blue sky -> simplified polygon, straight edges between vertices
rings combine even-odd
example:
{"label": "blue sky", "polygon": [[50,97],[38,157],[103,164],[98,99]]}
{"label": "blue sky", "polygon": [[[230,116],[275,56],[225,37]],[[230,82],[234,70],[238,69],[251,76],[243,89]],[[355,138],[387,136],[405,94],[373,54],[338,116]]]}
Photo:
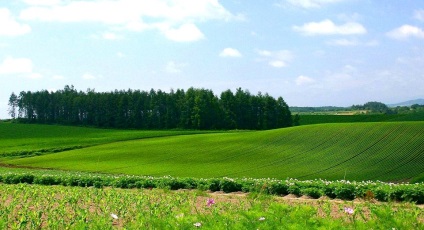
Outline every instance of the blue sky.
{"label": "blue sky", "polygon": [[159,89],[166,91],[179,88],[186,89],[190,87],[211,89],[218,95],[226,89],[247,88],[251,93],[266,92],[275,97],[282,96],[289,106],[347,106],[374,101],[393,103],[424,97],[424,1],[412,0],[271,0],[267,1],[239,0],[79,0],[14,0],[0,2],[0,118],[7,118],[8,98],[12,92],[62,89],[66,85],[73,85],[79,90],[94,89],[98,92],[129,88],[142,90]]}

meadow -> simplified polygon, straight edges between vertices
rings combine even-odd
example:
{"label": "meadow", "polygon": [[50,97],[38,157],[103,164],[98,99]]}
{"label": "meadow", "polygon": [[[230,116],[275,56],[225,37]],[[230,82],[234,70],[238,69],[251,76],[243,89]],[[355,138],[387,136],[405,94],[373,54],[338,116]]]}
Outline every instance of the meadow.
{"label": "meadow", "polygon": [[[370,122],[358,123],[321,124],[263,131],[208,133],[185,135],[169,135],[168,131],[153,133],[158,137],[152,137],[151,131],[136,131],[141,139],[122,141],[121,131],[108,131],[110,136],[103,138],[110,142],[56,153],[30,157],[0,159],[0,163],[21,167],[44,168],[77,171],[138,175],[188,177],[202,178],[221,177],[243,178],[244,177],[286,179],[284,178],[311,179],[319,178],[331,180],[357,180],[408,181],[424,172],[424,122]],[[75,140],[74,145],[84,145]],[[120,139],[116,142],[113,138]]]}

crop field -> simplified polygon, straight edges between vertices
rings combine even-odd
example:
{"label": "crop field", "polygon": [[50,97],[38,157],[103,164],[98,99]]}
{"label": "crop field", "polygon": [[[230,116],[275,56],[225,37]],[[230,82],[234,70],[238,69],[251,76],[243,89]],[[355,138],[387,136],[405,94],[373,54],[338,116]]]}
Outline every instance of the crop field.
{"label": "crop field", "polygon": [[364,115],[337,115],[331,114],[333,115],[325,114],[327,115],[317,114],[318,115],[302,114],[300,116],[300,125],[320,124],[327,123],[341,123],[364,122],[388,122],[411,121],[424,121],[424,112],[414,112],[416,113],[404,114],[398,114],[388,115],[382,114],[368,115],[362,114]]}
{"label": "crop field", "polygon": [[[109,142],[88,147],[39,156],[20,158],[4,158],[0,160],[4,164],[22,167],[45,168],[76,171],[139,175],[187,177],[201,178],[222,177],[243,178],[243,177],[284,179],[288,177],[302,179],[311,179],[320,178],[332,180],[358,180],[408,181],[424,172],[424,122],[374,122],[370,123],[347,123],[311,125],[264,131],[211,133],[207,134],[177,135],[169,136],[156,134],[158,137],[123,141],[121,137],[117,142],[110,136],[105,137]],[[73,145],[83,145],[76,139],[71,141]],[[90,145],[90,140],[84,140],[86,144]],[[143,136],[142,131],[137,134]]]}
{"label": "crop field", "polygon": [[66,150],[75,149],[107,143],[155,137],[191,134],[196,133],[208,133],[205,131],[148,131],[124,130],[116,130],[91,128],[68,126],[44,125],[34,124],[19,124],[0,122],[0,159],[2,156],[25,155],[36,155],[48,153],[58,152]]}

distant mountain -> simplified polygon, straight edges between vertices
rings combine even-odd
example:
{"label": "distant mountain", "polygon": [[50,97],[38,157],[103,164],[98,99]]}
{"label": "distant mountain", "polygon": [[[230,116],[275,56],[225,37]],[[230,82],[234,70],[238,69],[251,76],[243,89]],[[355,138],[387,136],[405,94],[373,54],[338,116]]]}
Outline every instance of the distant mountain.
{"label": "distant mountain", "polygon": [[395,104],[390,104],[387,106],[391,107],[404,106],[410,106],[414,104],[424,105],[424,99],[414,99],[416,100],[411,100]]}

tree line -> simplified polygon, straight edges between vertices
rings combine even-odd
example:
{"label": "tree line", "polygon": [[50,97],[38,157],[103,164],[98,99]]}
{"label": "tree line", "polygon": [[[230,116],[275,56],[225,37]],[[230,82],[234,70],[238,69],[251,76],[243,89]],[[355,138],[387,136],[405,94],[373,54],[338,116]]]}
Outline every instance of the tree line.
{"label": "tree line", "polygon": [[86,92],[78,91],[72,86],[66,85],[64,89],[53,92],[45,90],[33,92],[29,91],[23,91],[18,94],[12,93],[9,99],[9,113],[14,120],[16,118],[23,122],[38,123],[51,123],[73,125],[81,125],[110,128],[161,129],[249,129],[262,130],[292,126],[292,117],[288,106],[281,96],[276,99],[266,94],[259,93],[253,96],[248,90],[237,89],[234,94],[230,89],[222,92],[218,98],[211,90],[191,88],[185,91],[182,89],[172,90],[168,93],[160,90],[141,91],[137,90],[117,90],[109,92],[97,92],[90,88]]}

